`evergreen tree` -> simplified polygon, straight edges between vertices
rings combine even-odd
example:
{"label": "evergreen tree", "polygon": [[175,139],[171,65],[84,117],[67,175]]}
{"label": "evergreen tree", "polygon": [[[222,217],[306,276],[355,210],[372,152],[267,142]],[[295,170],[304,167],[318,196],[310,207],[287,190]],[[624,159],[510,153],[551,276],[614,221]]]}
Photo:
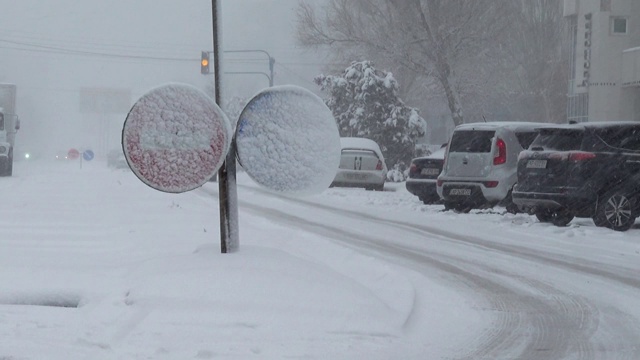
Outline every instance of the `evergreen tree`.
{"label": "evergreen tree", "polygon": [[376,70],[370,61],[351,62],[341,75],[319,75],[314,80],[329,97],[324,101],[332,111],[337,122],[341,137],[362,137],[371,139],[377,142],[381,147],[389,168],[409,163],[414,154],[415,144],[416,139],[425,135],[426,122],[419,114],[417,109],[405,106],[404,102],[398,97],[398,85],[392,73]]}

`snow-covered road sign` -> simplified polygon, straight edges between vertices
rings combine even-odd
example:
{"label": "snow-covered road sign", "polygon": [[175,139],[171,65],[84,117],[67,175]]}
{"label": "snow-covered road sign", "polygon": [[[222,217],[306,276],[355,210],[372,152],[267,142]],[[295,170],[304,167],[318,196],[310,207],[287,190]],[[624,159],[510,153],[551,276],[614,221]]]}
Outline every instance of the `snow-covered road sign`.
{"label": "snow-covered road sign", "polygon": [[320,98],[308,90],[295,86],[287,85],[268,88],[262,91],[252,98],[242,111],[237,125],[235,138],[239,162],[251,178],[259,184],[271,190],[295,194],[317,193],[327,189],[335,177],[339,165],[341,148],[338,127],[331,111]]}
{"label": "snow-covered road sign", "polygon": [[216,173],[224,161],[232,139],[232,132],[230,124],[226,116],[210,97],[196,88],[189,85],[179,84],[168,84],[152,90],[140,98],[130,110],[124,124],[122,136],[123,149],[127,162],[136,176],[148,186],[164,192],[179,193],[192,190],[203,185]]}

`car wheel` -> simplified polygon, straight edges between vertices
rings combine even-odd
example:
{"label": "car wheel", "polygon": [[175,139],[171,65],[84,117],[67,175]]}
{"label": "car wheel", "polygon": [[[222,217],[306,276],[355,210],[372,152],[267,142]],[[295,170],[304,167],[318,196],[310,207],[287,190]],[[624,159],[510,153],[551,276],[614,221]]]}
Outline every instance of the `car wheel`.
{"label": "car wheel", "polygon": [[574,215],[569,212],[565,210],[559,210],[552,212],[552,217],[551,222],[556,226],[562,227],[566,226],[573,220],[574,216]]}
{"label": "car wheel", "polygon": [[626,231],[635,223],[636,217],[634,213],[633,200],[625,193],[618,190],[610,191],[602,196],[599,201],[594,218],[594,222],[598,226],[604,226],[617,231]]}
{"label": "car wheel", "polygon": [[425,205],[429,205],[437,203],[439,199],[439,197],[431,196],[423,196],[419,198]]}
{"label": "car wheel", "polygon": [[552,221],[553,219],[553,214],[551,211],[545,210],[543,211],[539,211],[535,212],[535,215],[539,222],[544,223],[548,223]]}
{"label": "car wheel", "polygon": [[469,213],[472,208],[473,207],[467,204],[454,202],[446,202],[444,203],[445,207],[445,210],[453,210],[459,213]]}

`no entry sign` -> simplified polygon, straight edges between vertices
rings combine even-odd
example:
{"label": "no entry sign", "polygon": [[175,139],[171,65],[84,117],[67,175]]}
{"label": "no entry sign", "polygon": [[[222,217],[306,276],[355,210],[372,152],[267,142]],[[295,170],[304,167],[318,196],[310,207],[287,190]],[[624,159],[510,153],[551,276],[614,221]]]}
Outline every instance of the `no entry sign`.
{"label": "no entry sign", "polygon": [[73,148],[68,151],[67,157],[72,160],[78,159],[80,155],[80,153],[77,149]]}
{"label": "no entry sign", "polygon": [[177,84],[168,84],[152,90],[140,98],[132,107],[125,121],[122,136],[123,149],[127,162],[136,176],[148,186],[164,192],[179,193],[195,189],[208,181],[217,171],[223,163],[232,139],[232,131],[229,121],[221,110],[209,96],[191,85]]}

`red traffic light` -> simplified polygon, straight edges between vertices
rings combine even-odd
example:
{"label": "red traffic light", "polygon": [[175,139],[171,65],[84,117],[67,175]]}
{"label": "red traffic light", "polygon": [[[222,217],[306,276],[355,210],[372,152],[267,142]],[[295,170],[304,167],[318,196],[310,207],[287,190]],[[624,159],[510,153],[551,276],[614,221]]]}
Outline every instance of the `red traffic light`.
{"label": "red traffic light", "polygon": [[210,53],[206,51],[202,51],[201,58],[201,74],[208,74],[210,73],[210,69],[209,65],[210,65],[209,57]]}

